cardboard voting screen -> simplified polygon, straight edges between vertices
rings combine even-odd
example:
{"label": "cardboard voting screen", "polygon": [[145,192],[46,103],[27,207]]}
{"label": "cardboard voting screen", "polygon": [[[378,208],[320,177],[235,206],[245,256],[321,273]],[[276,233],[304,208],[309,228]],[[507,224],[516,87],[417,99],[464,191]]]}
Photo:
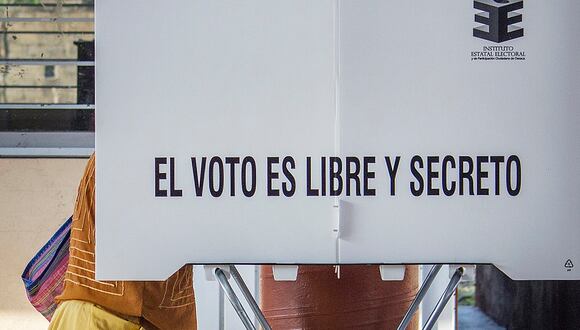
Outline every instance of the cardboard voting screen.
{"label": "cardboard voting screen", "polygon": [[96,274],[99,279],[164,279],[185,263],[207,264],[226,263],[316,264],[493,263],[513,279],[580,279],[575,263],[580,262],[580,178],[576,164],[580,161],[579,106],[580,66],[578,62],[580,25],[574,14],[580,11],[580,2],[569,0],[557,3],[509,0],[506,4],[483,0],[468,1],[288,0],[281,1],[169,0],[162,5],[133,0],[119,1],[101,0],[96,4],[97,222]]}

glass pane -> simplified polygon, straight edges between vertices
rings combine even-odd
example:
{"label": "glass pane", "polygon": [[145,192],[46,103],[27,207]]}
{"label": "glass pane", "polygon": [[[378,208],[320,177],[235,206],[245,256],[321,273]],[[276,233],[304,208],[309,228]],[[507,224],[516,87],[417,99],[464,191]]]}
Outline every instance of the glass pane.
{"label": "glass pane", "polygon": [[81,105],[94,103],[94,22],[94,2],[79,0],[51,1],[29,0],[0,0],[0,131],[94,131],[94,110]]}

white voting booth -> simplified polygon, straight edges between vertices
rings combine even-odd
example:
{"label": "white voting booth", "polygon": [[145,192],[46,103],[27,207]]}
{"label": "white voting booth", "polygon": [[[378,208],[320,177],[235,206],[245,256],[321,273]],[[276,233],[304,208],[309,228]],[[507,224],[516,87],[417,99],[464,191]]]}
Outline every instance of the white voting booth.
{"label": "white voting booth", "polygon": [[131,280],[164,279],[185,263],[208,265],[247,264],[273,264],[292,273],[297,264],[378,264],[385,279],[401,278],[402,264],[495,265],[513,279],[580,280],[575,263],[580,263],[580,178],[577,165],[580,161],[580,62],[579,1],[476,1],[292,0],[270,1],[172,0],[159,4],[133,0],[96,2],[96,71],[97,227],[96,276],[100,279]]}

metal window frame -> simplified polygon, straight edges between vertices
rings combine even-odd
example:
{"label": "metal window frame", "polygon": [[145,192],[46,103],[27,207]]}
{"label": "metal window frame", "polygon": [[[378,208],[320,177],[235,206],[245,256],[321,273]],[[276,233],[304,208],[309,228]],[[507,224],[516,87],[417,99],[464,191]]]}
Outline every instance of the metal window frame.
{"label": "metal window frame", "polygon": [[[90,156],[94,152],[95,142],[95,132],[75,131],[43,132],[36,131],[32,132],[8,132],[0,132],[0,158],[85,158]],[[37,103],[7,104],[0,104],[0,110],[6,109],[10,110],[23,109],[40,109],[44,110],[53,109],[71,109],[76,110],[95,109],[95,104],[45,104]]]}
{"label": "metal window frame", "polygon": [[90,156],[94,151],[94,144],[95,132],[0,132],[0,158],[85,158]]}

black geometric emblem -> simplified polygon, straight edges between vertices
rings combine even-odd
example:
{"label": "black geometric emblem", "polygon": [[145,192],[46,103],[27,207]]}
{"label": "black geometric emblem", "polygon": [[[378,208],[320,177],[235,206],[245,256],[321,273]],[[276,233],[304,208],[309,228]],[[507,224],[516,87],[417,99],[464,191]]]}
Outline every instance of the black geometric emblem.
{"label": "black geometric emblem", "polygon": [[473,36],[498,43],[524,36],[524,28],[513,25],[522,21],[522,14],[513,12],[523,8],[523,0],[474,0],[474,8],[483,11],[475,14],[475,21],[484,25],[473,28]]}
{"label": "black geometric emblem", "polygon": [[566,271],[571,271],[572,268],[574,268],[574,266],[571,260],[572,259],[567,259],[569,260],[566,260],[564,267],[568,270]]}

